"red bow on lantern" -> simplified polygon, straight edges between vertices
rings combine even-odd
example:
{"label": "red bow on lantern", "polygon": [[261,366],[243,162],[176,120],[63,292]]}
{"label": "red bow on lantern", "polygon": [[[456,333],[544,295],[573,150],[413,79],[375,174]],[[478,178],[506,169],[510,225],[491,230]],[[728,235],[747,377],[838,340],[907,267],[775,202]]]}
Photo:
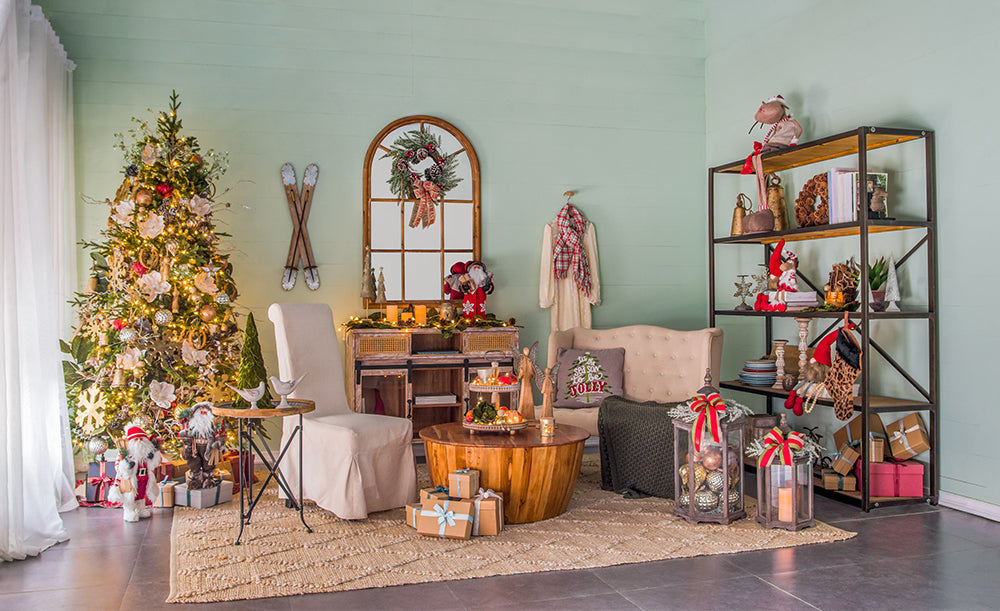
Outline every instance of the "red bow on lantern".
{"label": "red bow on lantern", "polygon": [[781,460],[782,464],[787,466],[793,464],[793,451],[802,449],[804,445],[804,439],[801,433],[790,431],[786,437],[782,432],[780,428],[774,427],[764,438],[764,443],[765,451],[761,456],[759,462],[759,467],[765,467],[770,465],[776,454],[780,453]]}
{"label": "red bow on lantern", "polygon": [[717,443],[721,442],[721,430],[718,416],[725,411],[726,407],[718,393],[711,393],[707,395],[701,394],[696,395],[691,405],[691,410],[698,413],[691,431],[693,445],[696,452],[700,452],[702,437],[706,421],[709,423],[713,441]]}
{"label": "red bow on lantern", "polygon": [[414,227],[422,223],[423,228],[433,224],[436,217],[434,209],[434,202],[439,197],[440,188],[437,184],[431,181],[422,181],[418,179],[414,180],[413,189],[414,196],[420,201],[414,205],[414,210],[410,220],[409,226]]}

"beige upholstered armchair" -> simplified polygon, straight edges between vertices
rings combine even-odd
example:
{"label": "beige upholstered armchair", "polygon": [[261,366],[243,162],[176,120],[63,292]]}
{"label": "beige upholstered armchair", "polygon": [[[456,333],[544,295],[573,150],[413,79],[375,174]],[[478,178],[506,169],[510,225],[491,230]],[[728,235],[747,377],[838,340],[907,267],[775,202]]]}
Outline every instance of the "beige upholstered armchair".
{"label": "beige upholstered armchair", "polygon": [[[298,452],[287,452],[280,467],[294,490],[302,473],[304,497],[344,519],[363,519],[370,513],[399,507],[416,500],[415,464],[412,448],[412,425],[408,419],[356,413],[350,410],[344,384],[344,372],[331,309],[326,304],[272,304],[267,313],[274,324],[280,377],[287,380],[309,373],[290,396],[315,400],[317,410],[305,415],[303,427],[304,469],[300,469]],[[298,420],[285,418],[283,437],[288,437]]]}
{"label": "beige upholstered armchair", "polygon": [[[706,369],[711,369],[713,385],[718,385],[721,360],[723,333],[720,328],[708,328],[691,331],[681,331],[649,325],[635,325],[604,330],[576,328],[551,333],[548,342],[548,367],[557,364],[559,348],[600,349],[625,347],[623,381],[625,398],[637,401],[674,402],[689,399],[703,386]],[[555,421],[583,427],[594,436],[598,435],[598,407],[576,409],[554,408]]]}

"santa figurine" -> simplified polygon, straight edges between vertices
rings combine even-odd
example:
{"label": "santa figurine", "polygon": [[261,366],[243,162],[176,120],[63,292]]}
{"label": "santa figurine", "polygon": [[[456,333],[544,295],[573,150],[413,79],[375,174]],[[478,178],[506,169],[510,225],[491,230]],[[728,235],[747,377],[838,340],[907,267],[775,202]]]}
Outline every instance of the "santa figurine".
{"label": "santa figurine", "polygon": [[466,263],[462,262],[455,262],[450,269],[451,273],[444,278],[444,283],[443,288],[444,294],[444,298],[450,300],[458,300],[463,298],[463,294],[461,286],[461,278],[466,272]]}
{"label": "santa figurine", "polygon": [[125,522],[137,522],[141,518],[151,517],[151,506],[156,499],[158,492],[158,488],[153,471],[161,464],[161,453],[141,427],[134,423],[129,423],[126,427],[126,448],[116,461],[116,478],[109,492],[108,501],[116,503],[121,503],[124,509],[123,518]]}
{"label": "santa figurine", "polygon": [[464,318],[470,320],[476,317],[482,317],[486,315],[485,300],[487,295],[491,294],[494,289],[492,273],[487,271],[485,265],[480,261],[471,261],[466,264],[466,272],[461,276],[459,285],[463,295],[463,305],[462,314]]}
{"label": "santa figurine", "polygon": [[185,476],[186,483],[189,490],[210,488],[217,485],[213,475],[225,442],[224,428],[216,422],[211,402],[201,402],[179,412],[180,419],[185,422],[185,427],[177,434],[183,443],[182,457],[187,461],[188,470]]}

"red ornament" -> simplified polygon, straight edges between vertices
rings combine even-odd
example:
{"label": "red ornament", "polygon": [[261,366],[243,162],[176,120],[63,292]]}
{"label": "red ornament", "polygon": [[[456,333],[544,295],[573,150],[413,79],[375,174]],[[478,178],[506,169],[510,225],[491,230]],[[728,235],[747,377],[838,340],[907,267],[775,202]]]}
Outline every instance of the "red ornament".
{"label": "red ornament", "polygon": [[116,331],[120,331],[122,329],[126,326],[126,324],[123,320],[119,319],[115,319],[112,323],[113,327]]}
{"label": "red ornament", "polygon": [[137,273],[140,278],[147,272],[150,271],[146,267],[139,262],[134,262],[132,267],[133,271]]}
{"label": "red ornament", "polygon": [[163,198],[169,197],[173,190],[171,186],[167,183],[161,183],[156,186],[156,190]]}

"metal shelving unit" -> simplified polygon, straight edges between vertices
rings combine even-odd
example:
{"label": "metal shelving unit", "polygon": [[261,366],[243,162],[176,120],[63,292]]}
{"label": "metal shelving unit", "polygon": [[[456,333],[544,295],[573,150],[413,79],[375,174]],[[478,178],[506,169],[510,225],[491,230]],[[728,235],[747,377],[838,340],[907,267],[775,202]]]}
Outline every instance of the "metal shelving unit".
{"label": "metal shelving unit", "polygon": [[[937,503],[939,491],[939,449],[940,445],[938,387],[939,356],[938,351],[936,219],[934,132],[929,130],[899,129],[863,126],[852,130],[765,155],[762,159],[764,173],[776,172],[855,154],[860,175],[867,175],[867,151],[922,139],[924,147],[926,219],[874,220],[861,213],[859,221],[739,236],[715,237],[715,181],[718,174],[740,174],[744,159],[708,169],[709,298],[709,323],[715,327],[717,317],[759,317],[765,321],[765,352],[771,351],[773,318],[832,319],[827,329],[816,336],[812,343],[816,343],[843,319],[843,312],[748,312],[716,308],[716,247],[731,244],[763,244],[763,260],[766,265],[774,244],[784,238],[786,242],[857,236],[861,262],[869,262],[869,234],[894,231],[918,231],[920,236],[912,247],[896,264],[899,268],[922,247],[926,249],[927,281],[927,308],[898,312],[871,312],[868,300],[867,274],[862,273],[859,288],[860,310],[849,314],[861,334],[862,353],[859,395],[855,399],[854,411],[862,414],[862,440],[869,436],[868,414],[922,411],[927,413],[928,434],[931,441],[924,495],[919,497],[871,497],[870,492],[870,446],[861,443],[863,481],[856,492],[818,490],[816,492],[856,504],[866,511],[880,506],[919,502]],[[871,320],[925,320],[927,324],[929,381],[926,389],[869,335]],[[870,356],[873,350],[877,353],[923,397],[923,401],[870,395]],[[751,386],[738,381],[723,381],[719,387],[766,396],[768,413],[773,413],[774,399],[784,399],[788,394],[768,387]],[[800,274],[800,278],[812,289],[822,293],[809,279]]]}

